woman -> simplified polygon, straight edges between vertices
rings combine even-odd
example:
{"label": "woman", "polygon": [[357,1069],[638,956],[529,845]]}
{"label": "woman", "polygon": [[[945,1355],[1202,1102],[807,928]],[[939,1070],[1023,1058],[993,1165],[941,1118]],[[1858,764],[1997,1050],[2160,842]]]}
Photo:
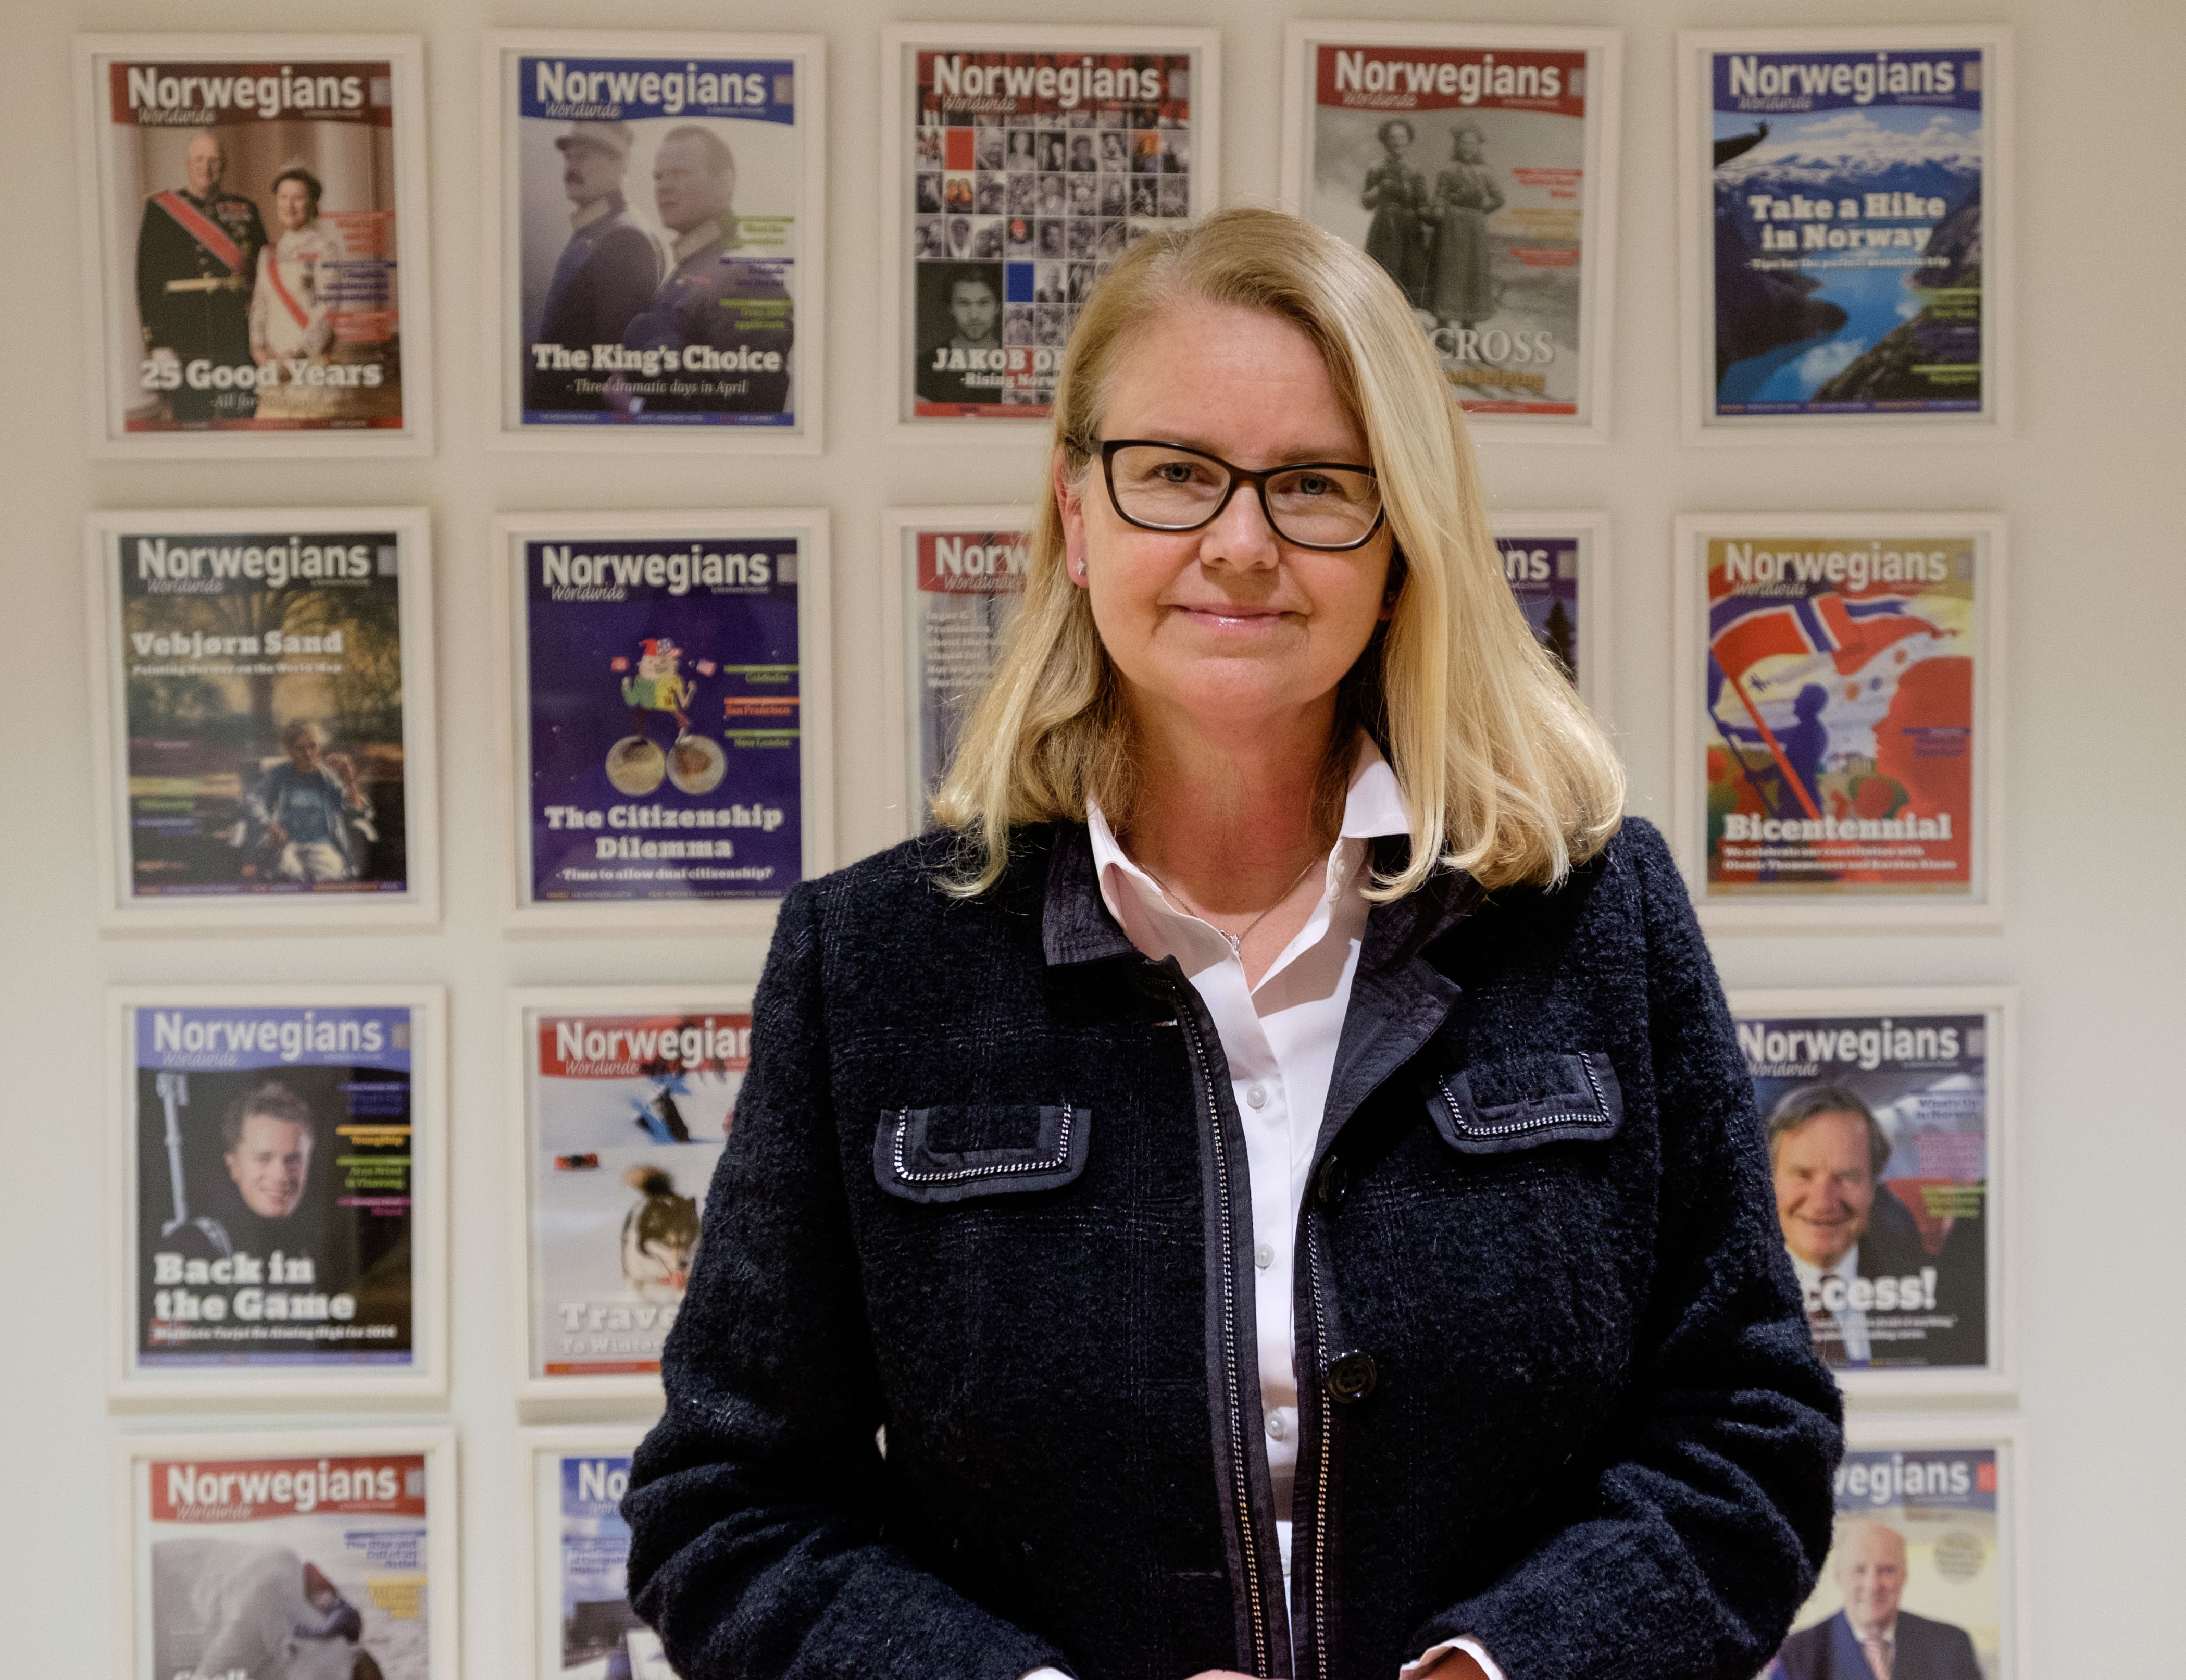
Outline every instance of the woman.
{"label": "woman", "polygon": [[1620,819],[1622,773],[1504,587],[1460,413],[1403,298],[1361,252],[1292,217],[1242,209],[1143,239],[1095,290],[1066,355],[1019,625],[935,802],[943,829],[789,894],[756,1002],[752,1061],[664,1368],[667,1411],[634,1466],[630,1585],[682,1674],[1171,1680],[1236,1674],[1449,1680],[1748,1680],[1781,1638],[1828,1545],[1839,1414],[1781,1248],[1744,1065],[1676,871],[1651,829]]}
{"label": "woman", "polygon": [[317,221],[322,187],[312,171],[294,166],[274,177],[274,205],[280,235],[260,250],[249,311],[250,351],[258,365],[323,356],[334,341],[334,331],[322,295],[322,265],[339,260],[341,245]]}
{"label": "woman", "polygon": [[1487,227],[1488,217],[1504,205],[1505,200],[1484,160],[1484,138],[1478,128],[1465,124],[1452,130],[1453,160],[1438,173],[1427,215],[1434,226],[1428,252],[1425,305],[1442,324],[1470,328],[1494,312]]}
{"label": "woman", "polygon": [[1361,207],[1372,212],[1365,244],[1365,252],[1388,273],[1410,305],[1421,306],[1426,268],[1425,233],[1421,216],[1427,197],[1424,176],[1404,160],[1415,136],[1411,124],[1402,119],[1391,119],[1382,123],[1376,132],[1383,150],[1382,160],[1369,167],[1362,187]]}

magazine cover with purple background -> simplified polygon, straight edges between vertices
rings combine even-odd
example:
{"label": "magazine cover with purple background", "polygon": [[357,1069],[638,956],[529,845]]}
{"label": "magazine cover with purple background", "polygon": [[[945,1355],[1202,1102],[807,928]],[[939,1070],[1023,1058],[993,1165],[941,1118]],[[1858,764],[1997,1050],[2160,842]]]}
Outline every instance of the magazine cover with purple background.
{"label": "magazine cover with purple background", "polygon": [[528,895],[534,902],[779,897],[802,877],[798,537],[648,537],[526,541],[519,698],[528,750]]}
{"label": "magazine cover with purple background", "polygon": [[1579,632],[1580,542],[1570,537],[1498,537],[1495,542],[1503,559],[1505,579],[1537,640],[1556,658],[1575,682],[1579,666]]}

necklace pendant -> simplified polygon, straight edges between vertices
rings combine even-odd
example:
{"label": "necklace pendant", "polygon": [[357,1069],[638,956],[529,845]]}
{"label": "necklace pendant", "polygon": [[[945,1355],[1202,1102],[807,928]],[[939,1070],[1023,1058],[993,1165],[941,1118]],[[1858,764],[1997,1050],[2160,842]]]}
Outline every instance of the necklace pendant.
{"label": "necklace pendant", "polygon": [[1233,956],[1242,961],[1242,935],[1231,933],[1218,929],[1230,947]]}

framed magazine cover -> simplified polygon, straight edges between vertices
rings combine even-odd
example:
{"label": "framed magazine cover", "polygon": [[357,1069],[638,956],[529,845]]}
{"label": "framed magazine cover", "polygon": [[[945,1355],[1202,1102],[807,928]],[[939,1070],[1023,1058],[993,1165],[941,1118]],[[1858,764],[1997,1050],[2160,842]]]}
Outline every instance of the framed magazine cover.
{"label": "framed magazine cover", "polygon": [[114,1501],[121,1558],[115,1574],[120,1629],[115,1672],[121,1680],[168,1680],[177,1674],[376,1676],[384,1680],[457,1680],[460,1654],[457,1439],[451,1429],[302,1430],[263,1427],[245,1432],[123,1436],[115,1445]]}
{"label": "framed magazine cover", "polygon": [[751,986],[521,990],[508,995],[511,1183],[511,1275],[524,1279],[524,1308],[513,1340],[517,1397],[522,1402],[630,1400],[658,1407],[659,1349],[681,1303],[698,1240],[700,1211],[724,1144],[749,1058]]}
{"label": "framed magazine cover", "polygon": [[93,455],[118,458],[424,455],[432,452],[433,375],[422,41],[413,35],[81,35],[75,42],[87,379]]}
{"label": "framed magazine cover", "polygon": [[1585,703],[1599,717],[1607,716],[1611,675],[1609,514],[1601,511],[1560,512],[1509,510],[1490,515],[1507,582],[1538,640],[1567,668]]}
{"label": "framed magazine cover", "polygon": [[521,1554],[524,1588],[511,1599],[523,1621],[515,1645],[523,1680],[582,1680],[598,1674],[627,1674],[631,1680],[675,1680],[656,1633],[639,1619],[627,1601],[626,1571],[631,1533],[618,1509],[628,1485],[631,1455],[646,1430],[641,1424],[524,1430],[518,1439],[518,1468],[525,1497],[527,1542]]}
{"label": "framed magazine cover", "polygon": [[818,35],[522,31],[487,36],[482,89],[488,404],[496,447],[573,452],[819,453],[826,380],[826,42]]}
{"label": "framed magazine cover", "polygon": [[513,930],[765,931],[781,897],[799,880],[832,867],[834,841],[828,514],[823,508],[653,514],[535,514],[501,517],[492,525],[507,839],[507,925]]}
{"label": "framed magazine cover", "polygon": [[2016,990],[2007,987],[1732,992],[1729,1004],[1766,1132],[1780,1221],[1806,1301],[1818,1348],[1848,1396],[1875,1401],[2007,1396],[2015,1391],[2015,1334],[2019,1259]]}
{"label": "framed magazine cover", "polygon": [[2014,369],[2013,33],[2005,25],[1683,31],[1679,39],[1679,150],[1683,319],[1682,432],[1686,443],[1763,443],[1788,432],[1808,442],[1929,436],[1937,442],[2004,435],[2011,426]]}
{"label": "framed magazine cover", "polygon": [[1096,280],[1137,236],[1208,213],[1219,203],[1220,37],[1212,29],[980,23],[893,25],[883,31],[882,129],[883,354],[894,382],[898,439],[942,440],[971,431],[1038,435],[1016,422],[1045,420],[1072,324]]}
{"label": "framed magazine cover", "polygon": [[143,986],[113,990],[108,998],[109,1398],[118,1407],[433,1405],[446,1395],[446,1005],[439,986]]}
{"label": "framed magazine cover", "polygon": [[969,710],[990,674],[1023,598],[1031,512],[1023,506],[985,505],[887,509],[882,521],[882,553],[890,573],[881,593],[885,795],[899,838],[908,838],[928,826],[928,801],[946,767]]}
{"label": "framed magazine cover", "polygon": [[2016,1416],[1986,1413],[1884,1414],[1855,1413],[1847,1419],[1847,1449],[1834,1478],[1836,1525],[1832,1549],[1813,1593],[1794,1618],[1791,1633],[1757,1680],[1791,1680],[1799,1674],[1860,1672],[1866,1666],[1859,1635],[1880,1621],[1892,1625],[1896,1674],[1981,1676],[1983,1680],[2027,1680],[2030,1617],[2026,1583],[2027,1473],[2023,1421]]}
{"label": "framed magazine cover", "polygon": [[1481,441],[1608,442],[1622,35],[1612,29],[1296,20],[1286,27],[1281,205],[1366,250],[1407,295]]}
{"label": "framed magazine cover", "polygon": [[2003,818],[2006,523],[1998,514],[1680,514],[1675,523],[1674,843],[1701,920],[1711,931],[1924,927],[1967,929],[2000,926],[2004,916]]}
{"label": "framed magazine cover", "polygon": [[440,916],[430,515],[423,508],[132,509],[87,515],[85,538],[102,929],[112,933],[432,925]]}

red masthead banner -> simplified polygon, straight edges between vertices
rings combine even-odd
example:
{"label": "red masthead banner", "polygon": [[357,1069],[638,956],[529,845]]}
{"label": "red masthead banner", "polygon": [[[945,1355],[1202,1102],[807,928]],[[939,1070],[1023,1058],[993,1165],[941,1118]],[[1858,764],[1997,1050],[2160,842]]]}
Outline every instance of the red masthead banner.
{"label": "red masthead banner", "polygon": [[1400,113],[1476,110],[1533,110],[1578,118],[1585,115],[1585,52],[1324,44],[1318,48],[1316,99],[1321,105]]}
{"label": "red masthead banner", "polygon": [[922,531],[916,537],[917,589],[930,593],[1015,594],[1023,593],[1029,559],[1028,536],[1022,531]]}
{"label": "red masthead banner", "polygon": [[150,1514],[156,1522],[229,1523],[275,1519],[322,1512],[346,1514],[426,1516],[425,1458],[418,1453],[378,1456],[196,1461],[155,1461],[150,1464]]}
{"label": "red masthead banner", "polygon": [[385,61],[220,62],[186,63],[164,60],[143,63],[115,62],[109,66],[111,121],[120,126],[211,127],[251,122],[343,121],[380,126],[392,126],[392,67]]}
{"label": "red masthead banner", "polygon": [[546,1015],[537,1021],[540,1071],[547,1077],[620,1079],[657,1074],[744,1071],[748,1065],[751,1022],[749,1014],[725,1013],[693,1015]]}

